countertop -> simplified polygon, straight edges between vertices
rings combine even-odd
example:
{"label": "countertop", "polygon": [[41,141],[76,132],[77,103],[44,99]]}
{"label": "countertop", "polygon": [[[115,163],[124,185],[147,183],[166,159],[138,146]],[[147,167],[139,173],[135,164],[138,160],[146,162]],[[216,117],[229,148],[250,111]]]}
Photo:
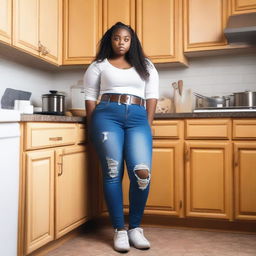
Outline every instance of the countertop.
{"label": "countertop", "polygon": [[198,118],[256,118],[256,112],[203,112],[199,113],[191,112],[189,113],[173,113],[159,114],[155,114],[155,119],[179,119]]}
{"label": "countertop", "polygon": [[49,115],[31,114],[21,114],[21,122],[71,122],[84,123],[86,122],[86,118],[85,117],[73,116],[67,116],[53,115]]}
{"label": "countertop", "polygon": [[[159,114],[155,114],[155,120],[166,119],[179,119],[200,118],[256,118],[256,112],[206,112],[202,113],[173,113]],[[86,121],[86,117],[70,116],[47,115],[46,115],[34,114],[21,114],[20,122],[72,122],[85,123]]]}

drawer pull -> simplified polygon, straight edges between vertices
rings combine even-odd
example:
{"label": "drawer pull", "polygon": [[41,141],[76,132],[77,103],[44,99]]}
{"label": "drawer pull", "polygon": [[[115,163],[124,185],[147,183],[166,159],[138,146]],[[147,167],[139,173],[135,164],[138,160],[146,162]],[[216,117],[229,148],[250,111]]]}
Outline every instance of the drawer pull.
{"label": "drawer pull", "polygon": [[63,140],[63,137],[50,137],[49,140],[52,141],[59,141]]}

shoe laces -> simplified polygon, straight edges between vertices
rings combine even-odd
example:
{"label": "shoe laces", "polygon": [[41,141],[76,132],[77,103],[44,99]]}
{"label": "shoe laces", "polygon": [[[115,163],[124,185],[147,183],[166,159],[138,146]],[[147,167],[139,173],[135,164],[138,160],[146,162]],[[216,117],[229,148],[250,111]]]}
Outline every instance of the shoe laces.
{"label": "shoe laces", "polygon": [[122,242],[126,242],[127,235],[127,231],[122,231],[124,230],[120,231],[116,231],[116,238],[120,239]]}

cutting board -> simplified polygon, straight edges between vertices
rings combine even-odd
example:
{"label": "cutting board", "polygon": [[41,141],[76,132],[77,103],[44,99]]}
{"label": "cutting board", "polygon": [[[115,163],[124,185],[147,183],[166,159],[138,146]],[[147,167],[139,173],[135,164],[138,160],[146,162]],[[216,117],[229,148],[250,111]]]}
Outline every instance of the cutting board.
{"label": "cutting board", "polygon": [[194,102],[192,93],[191,89],[187,89],[183,90],[181,96],[177,89],[175,89],[174,92],[174,99],[175,111],[176,113],[187,112],[192,112],[194,108]]}
{"label": "cutting board", "polygon": [[32,93],[30,92],[20,90],[16,90],[11,88],[6,88],[6,89],[1,99],[1,108],[4,109],[14,109],[14,101],[17,100],[29,100],[30,98]]}

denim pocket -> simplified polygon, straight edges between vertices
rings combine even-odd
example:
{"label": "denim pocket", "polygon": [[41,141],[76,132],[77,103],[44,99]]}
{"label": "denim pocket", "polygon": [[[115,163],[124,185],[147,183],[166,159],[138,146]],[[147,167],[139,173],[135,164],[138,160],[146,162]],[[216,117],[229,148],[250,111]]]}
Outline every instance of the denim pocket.
{"label": "denim pocket", "polygon": [[100,103],[96,105],[95,110],[101,110],[106,108],[109,104],[109,102],[107,101],[101,101]]}

